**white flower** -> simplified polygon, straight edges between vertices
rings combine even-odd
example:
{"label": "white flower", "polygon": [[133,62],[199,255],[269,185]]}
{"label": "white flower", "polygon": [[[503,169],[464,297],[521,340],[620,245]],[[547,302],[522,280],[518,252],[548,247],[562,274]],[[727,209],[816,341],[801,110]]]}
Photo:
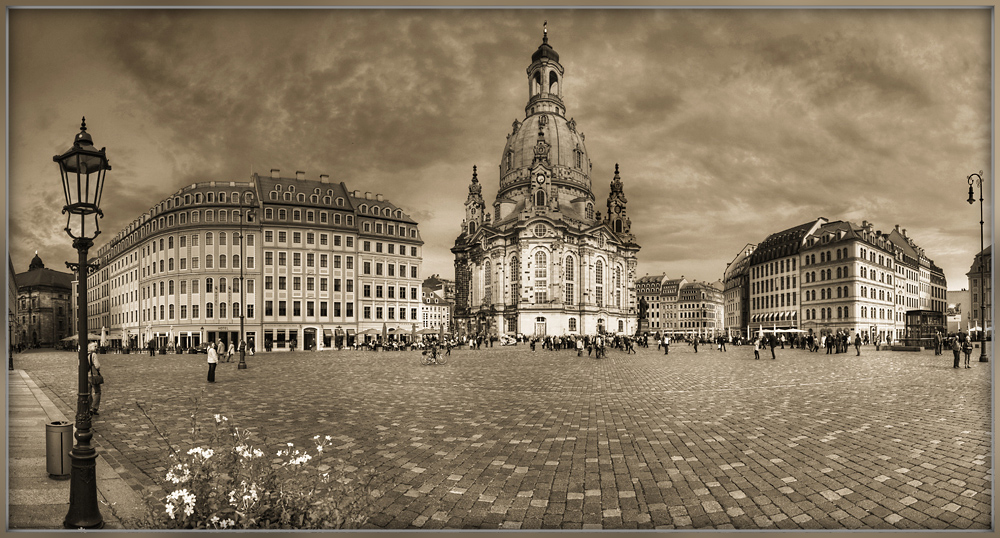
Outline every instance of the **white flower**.
{"label": "white flower", "polygon": [[289,443],[288,441],[287,446],[291,447],[295,445],[294,444],[290,442]]}
{"label": "white flower", "polygon": [[317,440],[321,437],[318,434],[314,436],[313,440]]}
{"label": "white flower", "polygon": [[329,441],[333,439],[332,438],[330,435],[326,435],[325,438],[325,440]]}
{"label": "white flower", "polygon": [[165,509],[166,512],[170,519],[175,519],[174,511],[175,509],[174,505],[170,503],[167,503]]}
{"label": "white flower", "polygon": [[215,414],[214,417],[217,423],[220,423],[222,419],[220,414]]}
{"label": "white flower", "polygon": [[263,451],[259,449],[254,449],[253,455],[255,456],[253,457],[263,457],[264,455]]}
{"label": "white flower", "polygon": [[320,454],[323,450],[323,445],[317,445],[317,452],[320,452]]}
{"label": "white flower", "polygon": [[213,516],[210,520],[211,523],[216,524],[218,523],[220,519],[217,515],[213,515]]}
{"label": "white flower", "polygon": [[225,529],[226,528],[230,527],[234,527],[236,523],[234,520],[230,519],[226,519],[221,522],[221,528]]}

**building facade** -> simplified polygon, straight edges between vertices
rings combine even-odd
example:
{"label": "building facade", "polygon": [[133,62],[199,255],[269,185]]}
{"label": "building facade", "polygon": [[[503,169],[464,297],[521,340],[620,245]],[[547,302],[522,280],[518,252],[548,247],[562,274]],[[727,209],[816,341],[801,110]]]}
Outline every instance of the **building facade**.
{"label": "building facade", "polygon": [[637,314],[634,283],[638,246],[630,229],[627,202],[617,164],[603,216],[597,209],[590,176],[592,165],[584,143],[584,136],[573,118],[567,118],[563,95],[564,69],[545,34],[527,69],[529,94],[523,121],[514,121],[500,160],[500,185],[491,213],[487,208],[474,166],[461,232],[451,250],[455,256],[456,320],[458,332],[486,334],[568,335],[634,331]]}
{"label": "building facade", "polygon": [[991,302],[992,294],[992,247],[988,246],[976,256],[969,270],[966,274],[971,298],[968,311],[968,322],[966,330],[976,333],[980,330],[986,330],[987,336],[992,337],[992,306]]}
{"label": "building facade", "polygon": [[895,335],[896,326],[894,310],[895,298],[894,276],[895,272],[894,248],[887,236],[872,229],[872,225],[866,221],[860,227],[847,221],[838,221],[825,224],[806,237],[806,244],[802,250],[802,310],[803,326],[819,335],[831,334],[842,330],[852,335],[858,332],[868,333],[871,342],[880,337],[884,339]]}
{"label": "building facade", "polygon": [[8,296],[7,300],[8,312],[8,344],[12,347],[19,347],[21,342],[20,319],[18,311],[19,304],[18,297],[18,291],[15,273],[12,260],[8,255]]}
{"label": "building facade", "polygon": [[[872,223],[863,220],[861,224],[821,218],[771,235],[757,246],[750,256],[748,281],[743,290],[749,298],[749,325],[751,334],[761,330],[775,329],[820,335],[841,331],[866,334],[870,340],[880,337],[887,341],[907,340],[907,319],[943,319],[947,309],[947,283],[944,273],[898,225],[887,233],[875,229]],[[727,292],[733,297],[740,293],[736,278],[728,276],[738,262],[734,261],[727,270]],[[727,311],[727,319],[734,313]]]}
{"label": "building facade", "polygon": [[803,330],[801,326],[799,287],[801,266],[800,252],[808,236],[815,232],[828,221],[823,217],[770,235],[758,245],[750,257],[749,276],[750,319],[751,333],[765,329]]}
{"label": "building facade", "polygon": [[307,180],[303,171],[288,179],[274,169],[269,177],[254,174],[248,182],[201,182],[185,187],[144,213],[97,251],[100,268],[88,280],[90,327],[109,327],[109,336],[127,346],[190,347],[208,341],[238,342],[243,320],[243,339],[259,349],[318,349],[350,345],[361,331],[389,326],[402,334],[419,324],[422,242],[415,222],[381,195],[352,190],[322,174],[318,180]]}
{"label": "building facade", "polygon": [[63,339],[75,333],[75,324],[71,322],[72,286],[73,275],[46,268],[37,253],[30,263],[28,271],[15,275],[17,295],[17,309],[16,328],[18,341],[25,345],[33,347],[47,347],[56,345]]}
{"label": "building facade", "polygon": [[450,321],[453,307],[453,303],[445,298],[435,290],[429,287],[422,287],[422,301],[420,314],[421,320],[421,329],[427,329],[432,330],[436,333],[451,333],[452,329]]}
{"label": "building facade", "polygon": [[748,292],[750,285],[750,266],[751,256],[756,249],[757,245],[748,243],[733,260],[727,266],[723,281],[724,285],[724,328],[726,335],[730,337],[740,334],[749,335],[750,317],[750,297]]}
{"label": "building facade", "polygon": [[714,338],[723,334],[724,310],[724,299],[723,286],[721,282],[713,284],[703,282],[693,281],[679,286],[679,292],[675,303],[671,301],[664,301],[671,306],[675,306],[676,316],[676,322],[671,324],[676,326],[680,333],[688,337]]}

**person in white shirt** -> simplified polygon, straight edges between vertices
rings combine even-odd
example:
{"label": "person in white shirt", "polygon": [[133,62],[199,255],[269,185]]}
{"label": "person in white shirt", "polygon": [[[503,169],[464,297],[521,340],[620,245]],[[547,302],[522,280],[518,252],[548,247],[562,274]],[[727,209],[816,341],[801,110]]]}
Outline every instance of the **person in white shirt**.
{"label": "person in white shirt", "polygon": [[208,377],[207,379],[209,383],[215,383],[215,371],[217,366],[218,360],[218,353],[215,346],[210,342],[207,350],[208,356],[207,360],[209,368],[208,373]]}

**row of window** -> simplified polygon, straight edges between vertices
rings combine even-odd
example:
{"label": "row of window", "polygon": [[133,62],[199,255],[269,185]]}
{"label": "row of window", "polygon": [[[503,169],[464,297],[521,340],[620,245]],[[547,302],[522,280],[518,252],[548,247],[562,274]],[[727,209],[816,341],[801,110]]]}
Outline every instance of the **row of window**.
{"label": "row of window", "polygon": [[[188,305],[179,305],[179,318],[175,318],[175,304],[168,304],[144,309],[144,321],[168,320],[172,321],[176,319],[183,320],[188,319]],[[227,309],[227,303],[219,302],[217,312],[214,303],[208,301],[205,305],[204,315],[205,319],[237,319],[241,317],[240,303],[236,302],[232,303],[231,311]],[[190,308],[191,319],[201,319],[200,305],[194,303]],[[254,319],[256,314],[253,303],[247,305],[246,318]],[[118,319],[118,323],[123,323],[122,319]]]}
{"label": "row of window", "polygon": [[[892,310],[888,309],[862,306],[860,309],[860,319],[885,320],[889,320],[893,319]],[[817,309],[805,309],[805,320],[832,320],[834,313],[832,307],[819,309],[819,317],[817,317]],[[836,319],[843,319],[849,317],[849,307],[836,307]]]}
{"label": "row of window", "polygon": [[[239,255],[235,255],[229,256],[221,254],[216,258],[213,254],[209,254],[205,256],[205,269],[215,269],[217,264],[217,269],[239,269],[241,259]],[[162,272],[175,270],[175,261],[172,257],[165,260],[160,260],[142,268],[143,277],[148,277]],[[197,270],[201,268],[201,260],[199,256],[192,256],[190,259],[190,269]],[[179,270],[188,270],[188,258],[183,257],[178,260],[178,266]],[[255,269],[255,260],[254,256],[248,256],[246,260],[246,268],[250,270]],[[231,265],[229,262],[231,257]]]}

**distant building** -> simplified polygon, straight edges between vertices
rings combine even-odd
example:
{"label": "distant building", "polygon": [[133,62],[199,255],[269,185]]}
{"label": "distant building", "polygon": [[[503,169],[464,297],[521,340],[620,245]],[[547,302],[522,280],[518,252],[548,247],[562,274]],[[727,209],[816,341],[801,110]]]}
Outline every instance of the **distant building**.
{"label": "distant building", "polygon": [[[828,222],[822,217],[770,235],[758,245],[750,257],[749,296],[751,332],[761,329],[795,329],[802,330],[802,317],[800,313],[800,274],[802,262],[800,252],[806,245],[806,238]],[[825,252],[821,257],[823,265],[827,263]]]}
{"label": "distant building", "polygon": [[971,298],[969,306],[969,321],[970,329],[976,332],[978,327],[986,331],[991,338],[992,320],[992,305],[990,299],[992,295],[992,247],[988,246],[976,256],[969,270],[966,274]]}
{"label": "distant building", "polygon": [[301,171],[284,178],[276,168],[267,176],[254,173],[248,182],[214,181],[191,184],[157,203],[95,251],[101,266],[88,279],[89,326],[97,331],[107,325],[110,339],[144,347],[149,340],[161,347],[197,345],[202,342],[252,340],[257,348],[308,350],[353,344],[358,333],[369,330],[407,334],[420,322],[422,242],[416,222],[383,195],[352,190],[324,175],[308,180]]}
{"label": "distant building", "polygon": [[749,289],[751,256],[756,249],[757,245],[748,243],[727,267],[724,277],[724,311],[725,315],[724,328],[727,336],[734,336],[738,334],[748,334],[748,329],[750,325],[750,298]]}
{"label": "distant building", "polygon": [[568,115],[563,101],[564,69],[545,35],[526,70],[529,93],[523,121],[514,121],[499,162],[499,189],[491,211],[487,210],[475,166],[465,206],[465,219],[451,252],[455,255],[456,317],[459,332],[481,334],[574,335],[627,332],[637,316],[634,277],[639,247],[631,230],[622,180],[616,164],[604,215],[595,209],[596,198],[592,190],[591,164],[580,128]]}
{"label": "distant building", "polygon": [[[915,314],[910,319],[943,319],[947,306],[947,282],[943,272],[899,226],[887,233],[875,229],[869,221],[857,223],[819,219],[770,235],[759,244],[749,257],[749,279],[741,286],[738,274],[739,263],[749,245],[731,262],[726,274],[727,307],[736,308],[736,297],[745,294],[749,299],[749,325],[752,333],[762,329],[811,332],[817,335],[840,331],[868,333],[870,339],[880,336],[898,341],[906,339],[908,313]],[[727,323],[736,323],[735,313],[727,309]],[[924,327],[923,332],[937,329]]]}
{"label": "distant building", "polygon": [[958,290],[949,290],[947,293],[947,303],[946,320],[948,333],[967,332],[971,329],[971,318],[969,318],[969,313],[971,302],[971,293],[968,289],[964,289]]}
{"label": "distant building", "polygon": [[420,315],[421,325],[421,329],[431,329],[448,333],[452,331],[451,322],[452,310],[454,306],[452,302],[440,296],[434,289],[426,286],[422,288],[422,301]]}
{"label": "distant building", "polygon": [[74,325],[71,321],[72,284],[73,275],[46,268],[37,253],[29,265],[29,271],[15,275],[17,287],[18,334],[19,341],[30,346],[51,346],[74,333]]}
{"label": "distant building", "polygon": [[681,286],[676,305],[677,318],[680,331],[685,335],[712,338],[723,334],[724,304],[723,285],[719,283],[712,284],[694,281]]}
{"label": "distant building", "polygon": [[11,258],[8,255],[8,266],[9,264],[8,277],[8,343],[13,346],[18,346],[21,340],[20,321],[18,313],[18,291],[15,273]]}
{"label": "distant building", "polygon": [[429,288],[440,297],[454,302],[455,292],[455,281],[453,280],[444,278],[437,274],[434,274],[424,279],[422,287]]}

